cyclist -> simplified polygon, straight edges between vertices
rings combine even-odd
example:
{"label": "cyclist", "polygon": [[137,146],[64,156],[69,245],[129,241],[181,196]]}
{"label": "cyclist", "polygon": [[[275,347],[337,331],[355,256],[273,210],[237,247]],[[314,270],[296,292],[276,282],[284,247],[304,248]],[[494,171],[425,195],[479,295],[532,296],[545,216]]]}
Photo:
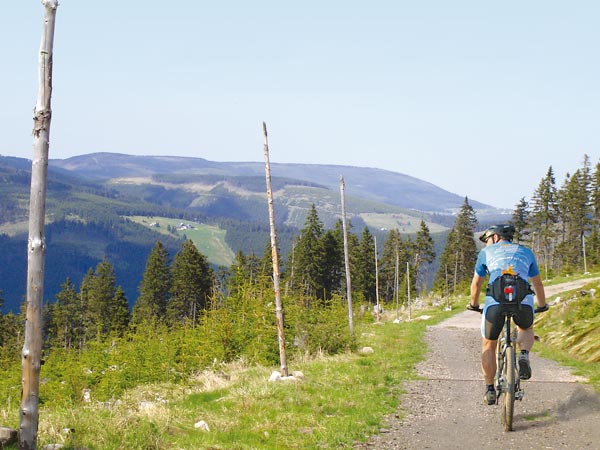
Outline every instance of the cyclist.
{"label": "cyclist", "polygon": [[537,263],[532,251],[527,247],[511,242],[516,229],[511,225],[502,224],[491,226],[478,238],[487,245],[479,252],[471,285],[470,304],[466,307],[471,310],[479,310],[479,297],[486,275],[490,275],[482,317],[482,348],[481,363],[486,385],[486,390],[483,401],[489,405],[495,404],[496,396],[494,381],[496,362],[495,350],[499,336],[503,328],[505,317],[501,313],[501,305],[497,298],[501,297],[496,288],[501,282],[500,277],[504,274],[517,275],[522,284],[520,290],[526,294],[521,303],[522,307],[514,318],[518,331],[518,340],[521,350],[518,360],[520,378],[524,380],[531,378],[531,368],[528,356],[534,341],[533,322],[534,316],[534,303],[533,294],[526,280],[530,280],[534,290],[538,305],[538,312],[548,309],[545,298],[545,294]]}

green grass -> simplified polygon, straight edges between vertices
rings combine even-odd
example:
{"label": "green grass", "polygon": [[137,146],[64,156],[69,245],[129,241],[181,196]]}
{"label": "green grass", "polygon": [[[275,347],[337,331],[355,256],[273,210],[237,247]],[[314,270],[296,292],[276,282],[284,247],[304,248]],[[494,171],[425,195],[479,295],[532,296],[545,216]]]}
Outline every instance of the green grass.
{"label": "green grass", "polygon": [[185,236],[193,241],[199,251],[207,257],[210,263],[220,266],[225,266],[229,267],[232,263],[235,256],[233,252],[225,242],[225,235],[226,231],[216,226],[196,223],[191,221],[161,217],[130,216],[127,218],[142,225],[149,226],[153,223],[157,223],[160,226],[151,228],[161,234],[173,236],[167,227],[177,228],[182,223],[194,225],[193,229],[177,231],[176,234],[181,237]]}
{"label": "green grass", "polygon": [[[108,404],[97,402],[74,407],[43,404],[40,411],[39,446],[51,443],[64,443],[67,449],[82,447],[93,449],[280,449],[347,448],[381,430],[384,415],[397,411],[403,382],[416,377],[415,364],[423,359],[427,349],[423,341],[426,327],[452,314],[440,309],[426,312],[432,318],[395,324],[390,321],[377,324],[359,322],[356,326],[358,345],[373,347],[374,353],[363,355],[358,352],[349,352],[336,356],[292,357],[288,364],[290,373],[301,371],[305,376],[294,381],[268,382],[270,372],[279,368],[246,365],[239,362],[223,367],[228,376],[214,372],[205,372],[178,384],[158,384],[141,386],[128,390],[119,399]],[[17,405],[0,405],[0,418],[4,425],[17,427],[7,419],[18,420]],[[211,431],[202,431],[193,427],[200,420],[206,421]],[[60,430],[66,428],[76,429],[74,434],[66,437]]]}

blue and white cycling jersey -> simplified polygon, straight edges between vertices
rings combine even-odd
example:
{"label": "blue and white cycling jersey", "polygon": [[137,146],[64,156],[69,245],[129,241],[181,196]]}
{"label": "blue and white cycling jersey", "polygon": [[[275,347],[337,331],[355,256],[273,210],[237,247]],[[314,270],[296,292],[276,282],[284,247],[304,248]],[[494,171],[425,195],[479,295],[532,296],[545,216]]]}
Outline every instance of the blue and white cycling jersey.
{"label": "blue and white cycling jersey", "polygon": [[490,276],[489,283],[493,283],[496,278],[501,275],[503,271],[511,270],[522,278],[526,280],[539,274],[539,269],[535,258],[532,251],[528,248],[523,246],[505,241],[500,242],[484,247],[479,253],[475,267],[475,271],[480,277],[484,277],[489,273]]}
{"label": "blue and white cycling jersey", "polygon": [[[539,269],[533,252],[529,248],[516,244],[505,241],[500,242],[484,247],[480,252],[477,259],[475,267],[475,273],[481,277],[485,277],[489,273],[489,284],[493,283],[495,279],[502,275],[503,271],[507,271],[518,274],[525,280],[539,275]],[[484,307],[484,317],[488,307],[499,303],[490,296],[486,296],[486,301]],[[533,310],[534,306],[533,296],[528,294],[522,302],[522,304],[530,305]]]}

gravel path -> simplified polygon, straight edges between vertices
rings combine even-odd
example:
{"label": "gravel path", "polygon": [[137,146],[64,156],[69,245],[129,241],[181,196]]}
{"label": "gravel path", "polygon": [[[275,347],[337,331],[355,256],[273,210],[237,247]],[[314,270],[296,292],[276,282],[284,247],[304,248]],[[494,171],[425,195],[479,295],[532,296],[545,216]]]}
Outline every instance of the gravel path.
{"label": "gravel path", "polygon": [[[515,404],[514,432],[504,432],[500,420],[500,406],[483,405],[484,384],[480,369],[480,315],[466,310],[435,326],[429,327],[426,340],[430,351],[427,358],[417,369],[423,380],[408,382],[401,398],[402,410],[386,418],[386,427],[368,442],[356,445],[354,449],[438,449],[477,450],[564,449],[600,449],[600,396],[580,379],[574,376],[565,368],[552,361],[531,354],[532,379],[524,382],[525,398]],[[576,285],[548,288],[548,297],[561,290],[576,289]]]}

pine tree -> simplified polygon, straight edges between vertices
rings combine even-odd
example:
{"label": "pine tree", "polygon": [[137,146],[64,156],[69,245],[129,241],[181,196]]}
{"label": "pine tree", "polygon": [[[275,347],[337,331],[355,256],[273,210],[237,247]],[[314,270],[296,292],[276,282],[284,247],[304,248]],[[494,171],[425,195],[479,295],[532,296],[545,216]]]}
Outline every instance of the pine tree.
{"label": "pine tree", "polygon": [[327,299],[331,298],[332,294],[341,292],[344,276],[344,272],[343,233],[341,221],[338,221],[334,229],[326,231],[322,237],[323,258],[322,277],[321,284],[323,287],[323,296]]}
{"label": "pine tree", "polygon": [[172,284],[172,276],[169,265],[169,254],[162,242],[158,241],[152,250],[148,258],[145,271],[140,286],[140,295],[133,309],[133,322],[137,324],[145,321],[152,322],[164,322],[166,314],[166,309]]}
{"label": "pine tree", "polygon": [[173,261],[172,270],[173,283],[171,290],[171,296],[167,306],[167,322],[173,324],[189,322],[194,325],[198,322],[200,315],[207,306],[213,284],[213,272],[206,257],[198,251],[192,240],[185,240]]}
{"label": "pine tree", "polygon": [[314,203],[310,208],[303,228],[294,249],[294,264],[293,285],[305,295],[319,298],[323,298],[324,294],[323,278],[324,262],[323,236],[324,232],[323,225],[319,219]]}
{"label": "pine tree", "polygon": [[87,339],[92,338],[103,338],[112,332],[117,331],[121,328],[124,314],[128,318],[128,308],[126,315],[123,309],[123,295],[117,296],[118,290],[116,283],[116,278],[112,264],[104,258],[96,267],[95,272],[90,269],[82,282],[80,293],[85,311],[84,318],[84,323]]}
{"label": "pine tree", "polygon": [[591,265],[595,265],[600,264],[600,162],[596,164],[592,178],[590,198],[592,210],[592,227],[589,235],[586,241],[586,253]]}
{"label": "pine tree", "polygon": [[129,307],[127,298],[123,289],[121,286],[117,286],[114,297],[111,303],[111,319],[109,332],[114,335],[123,336],[129,324],[130,318]]}
{"label": "pine tree", "polygon": [[51,345],[66,349],[79,348],[84,339],[83,334],[83,311],[81,305],[81,298],[78,294],[74,285],[68,277],[65,282],[61,285],[61,291],[56,294],[55,298],[55,302],[50,309],[50,320],[48,326],[48,334]]}
{"label": "pine tree", "polygon": [[470,205],[467,197],[465,200],[458,214],[453,227],[448,235],[447,241],[441,259],[441,264],[436,277],[435,285],[437,289],[446,292],[453,293],[467,288],[472,278],[477,254],[477,248],[474,239],[474,233],[477,222],[476,214]]}
{"label": "pine tree", "polygon": [[[245,255],[242,251],[238,251],[235,256],[234,261],[231,267],[231,274],[227,282],[228,290],[230,296],[236,296],[242,292],[244,288],[257,284],[259,279],[263,272],[261,260],[253,254]],[[265,271],[270,271],[272,274],[272,263],[269,264]],[[270,251],[270,244],[269,246],[269,253]]]}
{"label": "pine tree", "polygon": [[391,302],[394,298],[394,294],[397,288],[396,283],[397,277],[396,268],[398,265],[398,279],[401,280],[406,276],[406,265],[412,258],[412,251],[410,242],[404,242],[402,239],[398,229],[392,229],[388,234],[387,238],[384,243],[382,254],[379,264],[379,290],[382,301]]}
{"label": "pine tree", "polygon": [[553,251],[554,241],[556,234],[555,226],[558,221],[559,215],[556,184],[552,167],[550,166],[545,176],[540,182],[532,197],[532,208],[530,217],[530,221],[532,236],[532,249],[536,254],[539,264],[544,267],[545,275],[546,279],[549,271],[552,267]]}
{"label": "pine tree", "polygon": [[525,199],[525,197],[522,197],[519,202],[516,206],[511,218],[510,222],[515,228],[515,232],[513,242],[520,243],[529,243],[529,238],[530,231],[528,228],[528,224],[530,212],[528,203]]}
{"label": "pine tree", "polygon": [[592,228],[591,218],[593,213],[590,192],[592,182],[590,170],[589,156],[585,155],[582,168],[575,171],[573,175],[567,178],[564,185],[559,192],[559,208],[561,212],[562,230],[562,238],[557,250],[561,258],[562,263],[568,267],[575,267],[582,264],[584,235]]}
{"label": "pine tree", "polygon": [[426,267],[432,263],[435,259],[434,243],[429,230],[424,220],[421,220],[419,231],[417,232],[414,244],[414,253],[415,251],[414,260],[415,276],[414,278],[415,286],[419,287],[424,281],[424,275],[426,272]]}
{"label": "pine tree", "polygon": [[375,247],[374,238],[367,227],[365,227],[360,240],[356,257],[356,275],[353,281],[353,286],[356,291],[361,293],[364,301],[376,303],[375,251]]}

